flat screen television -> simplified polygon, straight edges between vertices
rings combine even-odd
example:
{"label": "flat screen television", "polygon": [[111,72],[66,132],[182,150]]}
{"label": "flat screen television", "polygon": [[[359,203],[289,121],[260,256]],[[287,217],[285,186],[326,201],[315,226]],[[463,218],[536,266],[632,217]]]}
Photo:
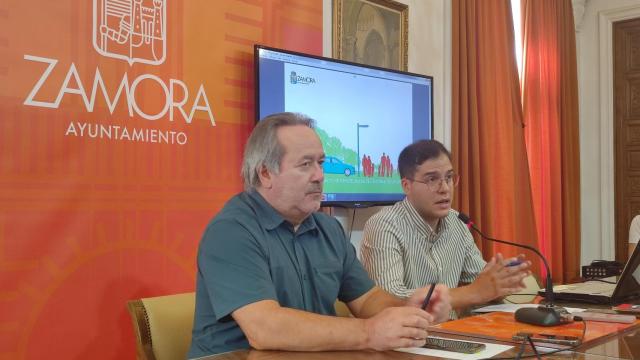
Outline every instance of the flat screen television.
{"label": "flat screen television", "polygon": [[256,85],[256,122],[270,114],[287,111],[302,113],[316,120],[316,130],[322,142],[325,153],[323,206],[361,207],[392,204],[404,198],[397,169],[397,161],[400,150],[418,139],[431,139],[433,131],[433,78],[429,76],[387,69],[256,45],[254,49]]}

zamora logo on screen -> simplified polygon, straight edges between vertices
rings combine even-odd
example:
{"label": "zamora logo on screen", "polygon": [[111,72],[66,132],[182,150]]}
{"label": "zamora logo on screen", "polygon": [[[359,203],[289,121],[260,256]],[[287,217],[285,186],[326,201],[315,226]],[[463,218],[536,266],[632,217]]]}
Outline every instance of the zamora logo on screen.
{"label": "zamora logo on screen", "polygon": [[[65,95],[81,96],[86,111],[90,113],[94,111],[97,96],[104,98],[111,116],[119,104],[124,103],[130,117],[136,116],[149,121],[153,121],[168,117],[169,122],[181,117],[188,125],[192,123],[196,112],[204,112],[211,125],[216,125],[204,86],[200,84],[193,100],[190,99],[188,86],[182,81],[177,79],[164,80],[153,74],[142,74],[132,79],[124,72],[115,91],[109,92],[99,68],[96,67],[89,93],[80,79],[80,75],[74,62],[69,63],[63,82],[56,84],[48,84],[53,81],[51,75],[59,64],[57,59],[25,54],[24,59],[31,62],[47,64],[43,71],[24,101],[24,105],[46,108],[58,109]],[[126,61],[132,66],[136,62],[154,65],[162,64],[166,57],[166,0],[94,0],[93,9],[93,45],[97,52],[104,56]],[[122,126],[70,122],[65,135],[85,136],[134,141],[186,144],[188,138],[184,132],[166,131],[154,129],[129,128]],[[143,82],[151,84],[161,90],[160,102],[162,106],[159,111],[151,112],[142,108],[136,99],[144,96],[136,96],[139,86]],[[43,87],[59,89],[55,99],[43,99],[39,93]],[[71,85],[73,79],[75,86]]]}
{"label": "zamora logo on screen", "polygon": [[314,84],[316,83],[316,79],[312,77],[308,76],[304,76],[298,75],[295,71],[291,71],[290,76],[290,80],[291,84],[301,84],[305,85],[310,84]]}

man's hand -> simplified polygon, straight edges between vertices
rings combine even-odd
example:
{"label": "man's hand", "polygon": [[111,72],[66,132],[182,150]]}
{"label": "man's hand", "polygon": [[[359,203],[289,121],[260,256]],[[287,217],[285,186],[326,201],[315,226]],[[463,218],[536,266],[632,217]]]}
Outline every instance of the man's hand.
{"label": "man's hand", "polygon": [[403,307],[394,307],[386,308],[376,315],[370,318],[365,320],[364,326],[367,333],[367,347],[376,350],[386,350],[404,347],[420,347],[424,345],[427,334],[427,327],[434,322],[431,314],[416,307],[405,306]]}
{"label": "man's hand", "polygon": [[[516,258],[504,259],[502,255],[499,253],[489,261],[483,270],[478,276],[471,286],[478,296],[481,304],[519,291],[525,288],[524,280],[530,273],[529,269],[532,263],[525,260],[524,255],[520,255]],[[517,263],[517,265],[507,266],[513,263]]]}
{"label": "man's hand", "polygon": [[[438,284],[435,288],[426,310],[433,318],[435,323],[439,323],[448,320],[452,308],[450,295],[448,287],[442,284]],[[407,301],[407,305],[419,308],[421,308],[430,287],[425,287],[423,288],[417,289]]]}

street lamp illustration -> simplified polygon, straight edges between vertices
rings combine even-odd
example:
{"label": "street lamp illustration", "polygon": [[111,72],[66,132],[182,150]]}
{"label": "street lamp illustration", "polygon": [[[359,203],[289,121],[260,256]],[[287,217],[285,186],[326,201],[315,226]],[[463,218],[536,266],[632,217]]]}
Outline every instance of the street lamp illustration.
{"label": "street lamp illustration", "polygon": [[360,175],[360,148],[359,141],[360,135],[359,137],[360,128],[368,128],[369,126],[370,125],[357,123],[357,167],[358,175]]}

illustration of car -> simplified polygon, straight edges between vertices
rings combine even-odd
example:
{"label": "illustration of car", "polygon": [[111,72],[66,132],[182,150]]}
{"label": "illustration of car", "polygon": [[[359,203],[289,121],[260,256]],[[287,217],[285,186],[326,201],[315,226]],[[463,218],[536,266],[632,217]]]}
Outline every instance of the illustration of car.
{"label": "illustration of car", "polygon": [[344,162],[337,158],[332,156],[326,156],[324,161],[323,168],[324,173],[331,174],[344,174],[345,176],[349,176],[355,172],[355,167],[349,164],[344,163]]}

